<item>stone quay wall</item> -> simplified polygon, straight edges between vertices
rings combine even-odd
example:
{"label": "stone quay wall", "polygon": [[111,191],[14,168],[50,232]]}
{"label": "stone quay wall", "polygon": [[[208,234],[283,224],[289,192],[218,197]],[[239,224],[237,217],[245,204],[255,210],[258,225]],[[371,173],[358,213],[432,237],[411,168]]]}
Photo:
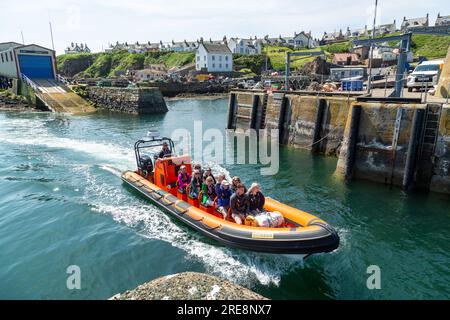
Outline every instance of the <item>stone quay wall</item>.
{"label": "stone quay wall", "polygon": [[93,103],[96,107],[113,111],[135,114],[155,114],[164,113],[168,111],[166,103],[159,89],[157,88],[126,88],[90,86],[86,88],[86,98]]}

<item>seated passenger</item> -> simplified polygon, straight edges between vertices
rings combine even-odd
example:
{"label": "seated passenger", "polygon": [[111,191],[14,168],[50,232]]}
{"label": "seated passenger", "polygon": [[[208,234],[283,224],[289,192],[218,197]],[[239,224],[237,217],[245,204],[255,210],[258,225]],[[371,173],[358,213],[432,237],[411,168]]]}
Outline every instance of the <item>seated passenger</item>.
{"label": "seated passenger", "polygon": [[[234,176],[232,179],[231,190],[234,194],[235,193],[238,185],[241,184],[241,181],[239,177],[238,176]],[[247,191],[247,190],[244,185],[245,191],[246,193]]]}
{"label": "seated passenger", "polygon": [[251,215],[256,216],[261,213],[265,211],[264,209],[265,199],[264,195],[260,192],[260,185],[257,183],[253,183],[249,189],[247,193],[247,194],[249,201],[249,210]]}
{"label": "seated passenger", "polygon": [[189,196],[194,199],[197,199],[201,190],[202,185],[202,181],[201,177],[200,172],[199,170],[194,170],[194,173],[192,178],[190,184]]}
{"label": "seated passenger", "polygon": [[245,186],[240,183],[236,188],[236,192],[231,196],[230,200],[230,204],[231,214],[233,218],[237,224],[242,224],[249,213],[249,203],[247,194],[245,192]]}
{"label": "seated passenger", "polygon": [[190,177],[187,171],[186,165],[185,167],[184,165],[180,167],[180,169],[178,177],[178,184],[179,192],[184,193],[186,193],[186,188],[187,186],[190,182]]}
{"label": "seated passenger", "polygon": [[200,172],[200,176],[203,180],[204,171],[201,166],[201,164],[197,163],[194,166],[194,170],[198,170]]}
{"label": "seated passenger", "polygon": [[217,195],[216,196],[214,181],[212,177],[208,177],[202,187],[202,203],[203,205],[208,207],[213,206],[214,202],[214,198],[215,199]]}
{"label": "seated passenger", "polygon": [[232,195],[232,193],[229,187],[230,185],[228,181],[224,179],[219,187],[219,191],[217,193],[217,211],[222,214],[225,220],[228,218],[228,210],[230,206],[230,199]]}
{"label": "seated passenger", "polygon": [[203,181],[206,182],[206,180],[208,177],[212,177],[214,186],[216,184],[216,180],[213,175],[212,172],[211,168],[209,167],[207,167],[204,173],[203,177]]}
{"label": "seated passenger", "polygon": [[162,148],[162,150],[160,152],[158,157],[160,158],[164,158],[170,156],[171,156],[172,152],[169,147],[167,142],[164,142]]}
{"label": "seated passenger", "polygon": [[261,227],[272,228],[276,228],[281,227],[285,225],[285,221],[283,215],[279,212],[275,211],[271,212],[264,210],[265,199],[264,195],[260,192],[260,185],[254,182],[249,189],[247,193],[248,198],[249,202],[249,208],[250,214],[255,222],[257,226]]}
{"label": "seated passenger", "polygon": [[223,175],[222,173],[217,176],[217,182],[215,187],[216,189],[216,194],[219,195],[220,190],[222,182],[226,179],[224,178],[226,178],[224,174]]}

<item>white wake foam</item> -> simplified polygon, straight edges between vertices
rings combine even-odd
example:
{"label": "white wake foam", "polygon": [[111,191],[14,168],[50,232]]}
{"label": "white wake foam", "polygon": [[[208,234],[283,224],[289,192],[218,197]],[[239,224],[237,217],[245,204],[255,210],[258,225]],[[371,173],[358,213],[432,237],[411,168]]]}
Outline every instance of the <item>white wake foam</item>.
{"label": "white wake foam", "polygon": [[[95,176],[88,174],[89,186],[87,190],[89,197],[95,196],[99,201],[94,204],[92,210],[100,213],[109,214],[117,221],[138,230],[139,234],[147,238],[164,241],[186,252],[186,258],[201,262],[204,266],[208,273],[214,274],[234,282],[247,285],[251,287],[257,283],[265,285],[279,285],[282,275],[292,269],[303,265],[303,261],[298,257],[290,257],[258,253],[234,249],[214,244],[210,244],[195,231],[187,227],[182,229],[170,219],[166,213],[134,196],[125,189],[118,193],[115,187],[99,182]],[[224,168],[213,167],[222,172],[227,172]],[[106,204],[105,199],[109,200]]]}

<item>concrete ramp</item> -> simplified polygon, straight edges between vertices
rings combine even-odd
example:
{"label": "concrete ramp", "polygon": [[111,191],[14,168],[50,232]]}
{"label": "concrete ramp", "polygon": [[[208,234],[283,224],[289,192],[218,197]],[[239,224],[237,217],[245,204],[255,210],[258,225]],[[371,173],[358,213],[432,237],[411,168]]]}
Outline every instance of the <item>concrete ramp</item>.
{"label": "concrete ramp", "polygon": [[96,111],[96,109],[90,105],[87,101],[82,98],[69,89],[66,85],[53,79],[28,79],[28,84],[30,84],[35,92],[36,96],[53,112],[70,113],[74,114],[91,113]]}

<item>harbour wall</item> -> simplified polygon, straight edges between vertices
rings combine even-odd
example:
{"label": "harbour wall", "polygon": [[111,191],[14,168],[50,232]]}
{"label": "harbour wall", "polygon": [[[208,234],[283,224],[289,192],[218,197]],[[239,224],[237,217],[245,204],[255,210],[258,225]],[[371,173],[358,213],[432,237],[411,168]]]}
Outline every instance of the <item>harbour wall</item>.
{"label": "harbour wall", "polygon": [[308,150],[312,152],[337,157],[336,176],[346,180],[363,179],[390,185],[400,186],[406,189],[421,189],[450,194],[450,111],[448,105],[436,104],[424,104],[418,99],[379,99],[367,97],[361,94],[296,92],[275,92],[268,94],[263,91],[234,90],[230,92],[227,127],[231,129],[270,129],[278,129],[280,144]]}
{"label": "harbour wall", "polygon": [[216,83],[205,82],[187,83],[178,82],[172,81],[167,82],[160,82],[150,83],[149,86],[152,87],[159,88],[159,89],[164,97],[173,97],[181,95],[186,95],[209,94],[215,94],[228,93],[230,89],[229,86]]}
{"label": "harbour wall", "polygon": [[113,111],[135,114],[153,114],[164,113],[168,111],[166,103],[159,89],[157,88],[124,88],[87,86],[84,96],[97,107]]}

